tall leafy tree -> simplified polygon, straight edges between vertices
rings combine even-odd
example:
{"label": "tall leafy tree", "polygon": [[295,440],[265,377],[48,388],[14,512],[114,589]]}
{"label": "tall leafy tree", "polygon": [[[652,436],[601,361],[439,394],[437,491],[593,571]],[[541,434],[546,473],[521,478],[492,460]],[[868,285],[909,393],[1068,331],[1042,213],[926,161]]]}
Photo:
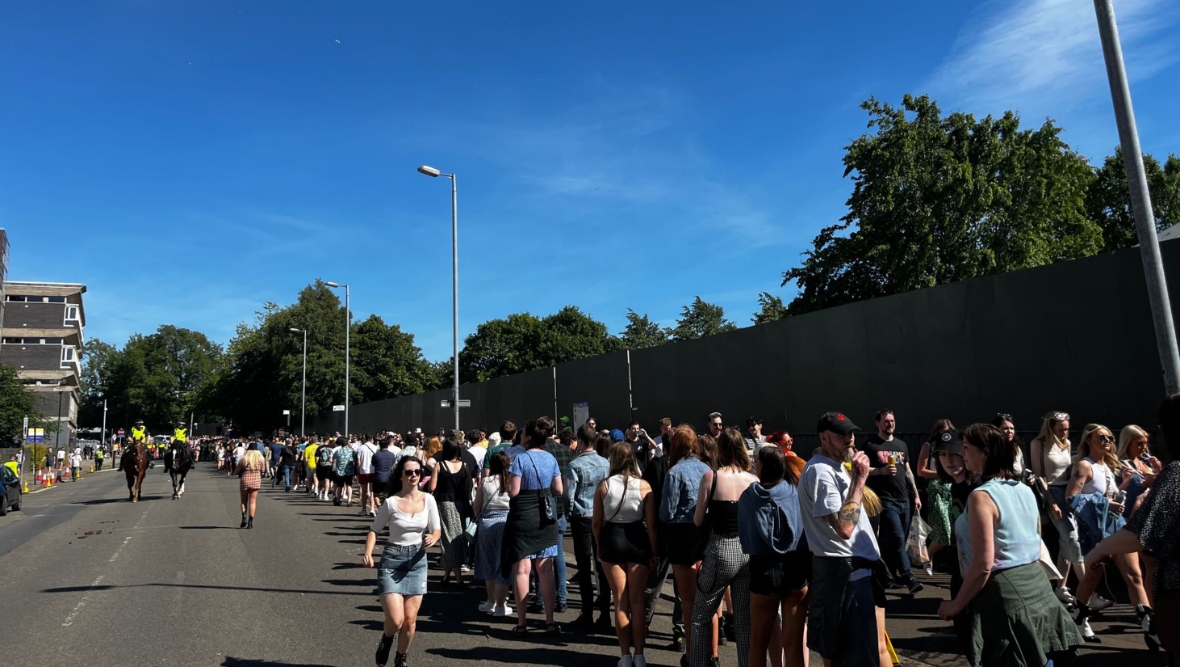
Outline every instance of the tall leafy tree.
{"label": "tall leafy tree", "polygon": [[[1127,177],[1121,149],[1117,148],[1114,155],[1108,156],[1101,167],[1097,169],[1095,181],[1090,185],[1085,202],[1088,216],[1101,228],[1105,250],[1111,250],[1133,246],[1138,242],[1134,218],[1130,202]],[[1157,230],[1162,230],[1180,221],[1180,157],[1171,153],[1163,166],[1150,155],[1144,155],[1143,159]]]}
{"label": "tall leafy tree", "polygon": [[635,350],[661,345],[669,341],[669,331],[650,319],[646,314],[640,315],[629,308],[626,316],[627,324],[620,336],[621,344],[627,349]]}
{"label": "tall leafy tree", "polygon": [[700,297],[696,296],[691,304],[683,307],[682,313],[675,326],[670,331],[671,338],[677,341],[690,340],[736,330],[737,325],[724,318],[724,310],[721,306],[703,301]]}
{"label": "tall leafy tree", "polygon": [[[475,333],[468,336],[460,353],[460,377],[463,382],[476,382],[511,374],[548,367],[566,361],[605,353],[620,348],[619,340],[611,335],[605,325],[583,313],[576,307],[568,306],[554,314],[541,318],[525,313],[512,314],[503,319],[490,320],[479,325]],[[449,370],[444,370],[448,380],[451,376]]]}
{"label": "tall leafy tree", "polygon": [[772,295],[768,292],[761,292],[758,297],[758,301],[760,309],[752,318],[753,324],[761,324],[777,320],[787,316],[788,311],[781,297]]}
{"label": "tall leafy tree", "polygon": [[845,150],[845,176],[851,175],[854,185],[846,214],[839,223],[822,229],[801,265],[784,272],[783,285],[795,281],[800,292],[788,307],[792,315],[856,301],[996,273],[1091,255],[1103,247],[1101,228],[1086,216],[1085,196],[1094,175],[1091,166],[1059,137],[1061,130],[1050,120],[1036,130],[1021,129],[1017,115],[1010,111],[997,118],[955,113],[943,117],[933,99],[906,95],[899,108],[872,98],[862,104],[876,133],[857,137]]}
{"label": "tall leafy tree", "polygon": [[358,393],[350,399],[356,402],[367,402],[422,392],[433,386],[434,381],[431,367],[424,361],[421,349],[414,344],[414,335],[403,332],[398,325],[386,325],[380,316],[372,315],[367,319],[353,326],[353,334],[356,340],[352,357],[352,382]]}
{"label": "tall leafy tree", "polygon": [[26,390],[16,368],[9,364],[0,364],[0,443],[9,446],[20,442],[23,431],[23,419],[28,416],[30,427],[49,428],[56,428],[57,421],[47,422],[44,415],[36,408],[36,396],[31,392]]}
{"label": "tall leafy tree", "polygon": [[78,422],[84,425],[100,424],[102,419],[103,401],[109,391],[109,386],[118,363],[119,351],[115,346],[96,338],[91,338],[86,342],[81,355],[82,372],[80,382]]}
{"label": "tall leafy tree", "polygon": [[[127,425],[141,418],[153,433],[168,433],[173,422],[187,419],[195,410],[199,389],[210,381],[223,352],[221,348],[200,332],[165,324],[151,335],[134,334],[117,354],[109,355],[108,364],[95,364],[94,372],[107,372],[107,377],[95,379],[103,384],[113,421],[112,426]],[[101,409],[101,398],[92,408]],[[205,420],[206,415],[193,415]]]}

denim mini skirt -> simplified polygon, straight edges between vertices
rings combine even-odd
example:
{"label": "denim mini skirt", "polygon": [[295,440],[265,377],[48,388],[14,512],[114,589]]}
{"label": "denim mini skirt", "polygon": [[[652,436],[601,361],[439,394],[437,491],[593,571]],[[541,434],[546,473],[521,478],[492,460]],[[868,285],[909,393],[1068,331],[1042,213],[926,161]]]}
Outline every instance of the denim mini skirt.
{"label": "denim mini skirt", "polygon": [[402,546],[387,544],[377,569],[378,589],[381,596],[392,594],[407,595],[424,595],[427,591],[427,577],[428,569],[426,548],[421,544]]}

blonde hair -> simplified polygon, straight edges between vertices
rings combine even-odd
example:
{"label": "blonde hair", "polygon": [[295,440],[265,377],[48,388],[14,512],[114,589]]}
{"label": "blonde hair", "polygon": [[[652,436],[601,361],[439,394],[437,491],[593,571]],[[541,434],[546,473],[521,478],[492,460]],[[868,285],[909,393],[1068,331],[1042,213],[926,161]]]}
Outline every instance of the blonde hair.
{"label": "blonde hair", "polygon": [[1130,424],[1125,426],[1120,432],[1118,443],[1117,456],[1120,460],[1130,459],[1129,450],[1131,443],[1141,438],[1148,438],[1147,432],[1142,428],[1134,424]]}
{"label": "blonde hair", "polygon": [[266,466],[262,454],[256,449],[250,448],[244,455],[240,466],[243,470],[262,469]]}
{"label": "blonde hair", "polygon": [[[1110,429],[1100,424],[1092,423],[1086,425],[1083,430],[1078,449],[1077,461],[1087,457],[1092,459],[1090,442],[1094,435],[1103,432],[1109,435],[1113,440],[1113,434]],[[1113,451],[1107,451],[1103,456],[1103,462],[1105,462],[1114,475],[1121,467],[1121,463]]]}
{"label": "blonde hair", "polygon": [[1071,444],[1068,438],[1058,438],[1051,428],[1056,423],[1069,420],[1056,419],[1056,415],[1065,414],[1060,411],[1053,411],[1045,415],[1040,431],[1036,438],[1041,441],[1043,447],[1049,444],[1056,446],[1062,449],[1071,449]]}

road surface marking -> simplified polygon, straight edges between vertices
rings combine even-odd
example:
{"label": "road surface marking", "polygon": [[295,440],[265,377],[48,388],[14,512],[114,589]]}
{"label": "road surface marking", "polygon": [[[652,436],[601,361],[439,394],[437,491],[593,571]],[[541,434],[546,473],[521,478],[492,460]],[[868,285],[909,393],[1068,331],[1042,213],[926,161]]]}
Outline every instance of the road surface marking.
{"label": "road surface marking", "polygon": [[98,586],[106,575],[99,575],[86,592],[82,596],[79,602],[63,622],[62,627],[70,627],[77,615],[84,606],[94,588]]}
{"label": "road surface marking", "polygon": [[109,562],[114,562],[120,554],[123,549],[132,538],[132,536],[126,536],[122,544],[117,548],[115,553],[109,560]]}

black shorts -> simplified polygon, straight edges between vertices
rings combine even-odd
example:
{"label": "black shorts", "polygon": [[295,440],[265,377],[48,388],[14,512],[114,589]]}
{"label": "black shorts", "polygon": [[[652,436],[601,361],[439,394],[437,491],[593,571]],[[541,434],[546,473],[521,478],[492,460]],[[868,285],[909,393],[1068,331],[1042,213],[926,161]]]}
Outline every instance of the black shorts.
{"label": "black shorts", "polygon": [[679,565],[690,566],[703,560],[707,539],[698,539],[698,534],[703,532],[707,535],[707,528],[701,528],[692,523],[672,523],[661,525],[661,537],[663,542],[662,555],[668,558],[671,565]]}
{"label": "black shorts", "polygon": [[808,585],[811,567],[811,552],[806,548],[801,548],[784,555],[776,554],[752,555],[749,562],[750,578],[750,592],[758,595],[783,597]]}
{"label": "black shorts", "polygon": [[627,523],[618,523],[606,522],[602,527],[600,543],[601,550],[600,558],[604,563],[617,564],[624,564],[631,563],[647,565],[651,557],[651,549],[646,527],[642,521]]}
{"label": "black shorts", "polygon": [[354,475],[334,475],[334,481],[345,486],[351,486],[353,482]]}
{"label": "black shorts", "polygon": [[317,465],[316,470],[316,476],[318,480],[325,481],[330,481],[334,480],[334,477],[331,466],[325,465]]}

